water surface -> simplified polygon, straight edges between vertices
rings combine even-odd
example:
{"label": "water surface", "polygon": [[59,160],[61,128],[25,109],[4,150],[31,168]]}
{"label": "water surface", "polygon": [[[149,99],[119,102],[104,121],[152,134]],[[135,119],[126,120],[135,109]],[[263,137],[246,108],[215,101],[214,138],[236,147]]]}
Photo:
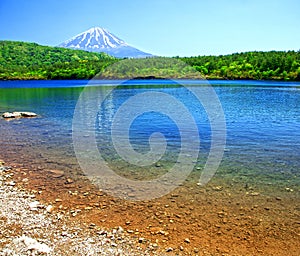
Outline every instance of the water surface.
{"label": "water surface", "polygon": [[[268,185],[276,187],[290,187],[299,188],[300,182],[300,83],[243,81],[210,81],[219,98],[222,105],[226,120],[226,128],[227,142],[224,157],[216,176],[226,180],[233,180],[245,183]],[[81,173],[75,157],[72,142],[72,123],[73,113],[79,96],[88,81],[0,81],[0,112],[11,111],[32,111],[38,113],[39,117],[30,119],[0,120],[1,152],[1,157],[24,161],[33,166],[52,168],[61,168],[75,175]],[[96,121],[96,134],[99,149],[105,158],[120,175],[134,179],[149,179],[166,172],[176,161],[181,143],[179,131],[175,123],[168,117],[159,113],[150,112],[140,116],[132,123],[130,134],[130,140],[134,149],[145,154],[149,149],[149,136],[156,131],[164,134],[167,141],[167,152],[161,160],[161,169],[154,165],[147,168],[136,167],[127,163],[119,158],[113,147],[110,137],[110,130],[113,118],[119,107],[131,97],[146,92],[162,92],[173,96],[184,104],[195,119],[198,127],[201,141],[199,158],[195,166],[195,181],[199,176],[196,172],[201,172],[210,148],[211,129],[206,112],[186,88],[180,85],[184,83],[187,87],[208,86],[201,81],[134,80],[127,81],[113,90],[106,100],[99,108],[98,117]],[[121,81],[93,81],[91,90],[96,94],[100,94],[109,89],[109,85],[119,85]],[[161,105],[171,111],[176,111],[176,106],[167,106]],[[141,108],[136,105],[132,108]],[[154,99],[149,98],[149,103]]]}

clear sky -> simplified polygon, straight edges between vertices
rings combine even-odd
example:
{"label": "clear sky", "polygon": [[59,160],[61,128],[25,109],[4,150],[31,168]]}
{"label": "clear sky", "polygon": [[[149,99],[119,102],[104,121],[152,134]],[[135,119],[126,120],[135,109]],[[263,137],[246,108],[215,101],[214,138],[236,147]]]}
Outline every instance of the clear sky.
{"label": "clear sky", "polygon": [[44,45],[54,46],[94,26],[103,27],[133,46],[150,53],[165,56],[178,56],[215,55],[254,50],[300,50],[300,0],[150,0],[17,0],[0,0],[0,40],[13,40],[34,42]]}

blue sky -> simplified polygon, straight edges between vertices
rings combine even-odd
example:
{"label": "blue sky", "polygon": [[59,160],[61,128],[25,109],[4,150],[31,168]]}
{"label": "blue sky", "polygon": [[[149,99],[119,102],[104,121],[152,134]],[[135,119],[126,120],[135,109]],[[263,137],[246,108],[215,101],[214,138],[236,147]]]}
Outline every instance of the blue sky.
{"label": "blue sky", "polygon": [[294,0],[194,0],[71,0],[0,0],[0,40],[13,40],[34,42],[44,45],[57,45],[73,36],[94,26],[104,27],[131,45],[150,53],[166,56],[178,56],[215,55],[254,50],[300,50],[300,0]]}

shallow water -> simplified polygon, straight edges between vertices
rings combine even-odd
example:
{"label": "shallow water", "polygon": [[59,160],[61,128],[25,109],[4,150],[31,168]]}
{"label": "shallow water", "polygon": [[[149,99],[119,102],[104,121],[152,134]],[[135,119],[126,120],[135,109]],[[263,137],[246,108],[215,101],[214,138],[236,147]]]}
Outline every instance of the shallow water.
{"label": "shallow water", "polygon": [[[300,84],[293,83],[240,81],[212,81],[213,87],[219,98],[225,115],[226,123],[226,146],[223,159],[214,179],[232,180],[247,184],[278,186],[299,188],[300,180]],[[32,111],[38,113],[38,118],[10,120],[0,120],[1,142],[1,157],[17,161],[21,159],[29,165],[41,168],[60,168],[71,174],[76,175],[82,174],[75,157],[72,138],[72,123],[74,110],[78,99],[88,81],[15,81],[11,82],[0,81],[0,112],[11,111]],[[122,176],[132,179],[145,180],[154,178],[167,172],[176,162],[180,149],[181,141],[180,130],[172,119],[161,113],[151,111],[138,116],[131,124],[129,134],[131,144],[134,150],[145,155],[150,149],[149,138],[154,132],[159,132],[165,135],[167,143],[166,152],[159,161],[159,167],[155,164],[145,167],[138,167],[121,159],[114,148],[111,138],[111,127],[115,115],[119,108],[130,98],[143,93],[156,92],[168,94],[184,104],[189,112],[194,118],[199,130],[200,141],[199,156],[194,168],[194,172],[188,179],[195,184],[205,163],[211,144],[211,128],[207,113],[186,87],[201,88],[208,85],[202,84],[198,86],[196,81],[185,81],[186,88],[180,82],[160,81],[136,81],[128,82],[114,89],[99,108],[95,122],[96,126],[96,138],[99,151],[112,168]],[[94,95],[103,94],[112,87],[106,86],[108,82],[104,82],[99,86],[95,81],[90,89]],[[161,103],[161,108],[171,113],[177,111],[178,106]],[[131,106],[130,112],[142,108],[145,102],[139,102]],[[194,141],[193,132],[185,128],[184,133],[191,134],[190,143]],[[148,104],[156,101],[150,98]],[[118,85],[118,81],[108,83]],[[87,107],[91,107],[87,101]]]}

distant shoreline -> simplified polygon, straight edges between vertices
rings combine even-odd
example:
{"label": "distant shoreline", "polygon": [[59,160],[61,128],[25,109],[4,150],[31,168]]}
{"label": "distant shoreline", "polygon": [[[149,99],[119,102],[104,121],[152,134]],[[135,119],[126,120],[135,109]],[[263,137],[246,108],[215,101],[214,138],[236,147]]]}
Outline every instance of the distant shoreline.
{"label": "distant shoreline", "polygon": [[5,80],[36,80],[45,79],[49,80],[86,79],[91,79],[100,75],[108,79],[118,77],[122,79],[138,77],[139,78],[146,77],[150,78],[155,77],[171,77],[175,79],[190,78],[197,78],[202,77],[208,80],[216,79],[223,80],[265,80],[288,81],[300,81],[300,51],[255,51],[216,56],[172,57],[162,57],[133,59],[118,59],[103,53],[89,52],[81,50],[75,50],[64,48],[43,46],[26,42],[0,41],[0,79]]}
{"label": "distant shoreline", "polygon": [[[299,80],[294,80],[274,79],[266,79],[268,80],[263,79],[259,79],[245,78],[238,79],[218,78],[215,77],[211,78],[205,78],[201,80],[213,81],[211,80],[226,81],[255,81],[266,82],[270,81],[271,82],[291,82],[295,83],[300,82]],[[157,77],[159,78],[153,77],[146,77],[126,78],[120,78],[116,77],[114,78],[110,78],[98,79],[101,80],[105,80],[109,81],[116,80],[200,80],[202,79],[182,78],[175,78],[177,77],[171,78],[167,78]],[[0,82],[11,81],[81,81],[90,81],[94,79],[44,79],[24,78],[17,78],[15,79],[0,79]]]}

